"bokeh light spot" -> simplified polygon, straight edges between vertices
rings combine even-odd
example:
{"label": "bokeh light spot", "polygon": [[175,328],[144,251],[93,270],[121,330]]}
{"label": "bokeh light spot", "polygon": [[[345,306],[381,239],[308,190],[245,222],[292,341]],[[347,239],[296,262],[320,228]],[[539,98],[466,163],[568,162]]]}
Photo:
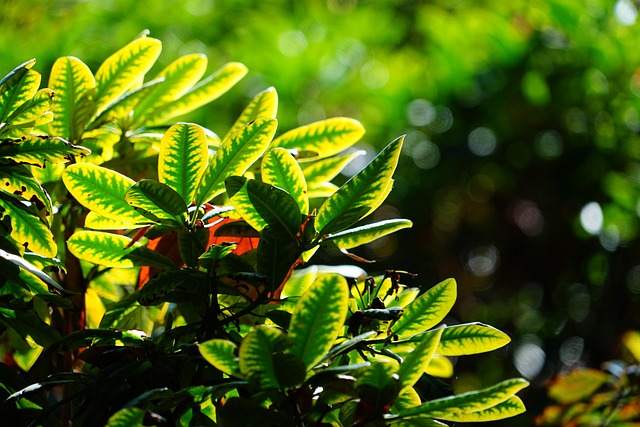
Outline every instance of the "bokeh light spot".
{"label": "bokeh light spot", "polygon": [[364,85],[372,89],[379,89],[384,87],[389,80],[390,75],[387,66],[382,62],[375,60],[371,60],[364,64],[360,72],[361,79]]}
{"label": "bokeh light spot", "polygon": [[542,348],[537,344],[533,342],[525,342],[518,345],[514,351],[513,356],[513,361],[514,365],[520,374],[526,378],[531,379],[535,377],[540,373],[544,366],[546,358],[546,354]]}
{"label": "bokeh light spot", "polygon": [[307,48],[308,44],[307,40],[304,34],[300,31],[292,30],[281,33],[278,39],[278,47],[281,53],[289,57],[294,57],[299,55]]}
{"label": "bokeh light spot", "polygon": [[513,221],[524,234],[530,237],[535,237],[541,234],[544,228],[544,218],[542,212],[534,202],[529,200],[519,200],[513,203],[511,213]]}
{"label": "bokeh light spot", "polygon": [[535,147],[536,151],[540,157],[547,159],[555,158],[561,155],[563,151],[563,142],[558,132],[554,131],[546,131],[541,133],[538,137],[535,142]]}
{"label": "bokeh light spot", "polygon": [[489,276],[494,273],[498,266],[499,260],[499,252],[496,247],[492,245],[480,246],[473,249],[469,252],[466,264],[467,268],[475,275],[481,277]]}
{"label": "bokeh light spot", "polygon": [[432,103],[424,99],[414,99],[409,105],[407,109],[407,117],[410,123],[414,126],[424,126],[428,125],[433,122],[436,116],[436,111]]}
{"label": "bokeh light spot", "polygon": [[559,356],[561,361],[566,365],[571,366],[577,364],[580,360],[582,356],[584,349],[584,339],[580,337],[574,337],[569,338],[564,341],[560,347],[559,352]]}
{"label": "bokeh light spot", "polygon": [[603,224],[604,217],[603,212],[600,206],[597,202],[590,202],[583,206],[580,213],[580,223],[584,230],[593,235],[597,234],[601,231]]}
{"label": "bokeh light spot", "polygon": [[627,274],[626,280],[627,286],[630,292],[637,295],[640,294],[640,265],[635,265],[637,266],[632,267]]}
{"label": "bokeh light spot", "polygon": [[618,0],[615,6],[614,11],[614,16],[622,25],[626,26],[630,26],[634,25],[637,19],[638,15],[638,11],[636,7],[632,1],[628,0]]}
{"label": "bokeh light spot", "polygon": [[495,135],[491,129],[484,127],[478,127],[469,134],[468,141],[468,149],[474,154],[478,156],[488,156],[495,150],[497,143]]}

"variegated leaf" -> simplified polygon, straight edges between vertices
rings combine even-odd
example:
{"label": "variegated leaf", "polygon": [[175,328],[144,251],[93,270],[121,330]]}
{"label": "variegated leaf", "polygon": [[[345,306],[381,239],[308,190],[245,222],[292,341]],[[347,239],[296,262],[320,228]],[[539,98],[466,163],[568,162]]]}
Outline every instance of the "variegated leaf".
{"label": "variegated leaf", "polygon": [[484,389],[438,399],[431,400],[417,407],[404,410],[397,415],[404,417],[415,415],[425,415],[434,418],[445,419],[452,414],[467,414],[488,409],[508,400],[519,391],[530,384],[524,379],[517,378],[504,381],[493,386]]}
{"label": "variegated leaf", "polygon": [[237,350],[236,345],[230,341],[219,339],[213,339],[203,343],[198,346],[200,353],[206,361],[222,372],[232,376],[242,378],[242,375],[238,363],[238,357],[234,354]]}
{"label": "variegated leaf", "polygon": [[163,105],[149,115],[150,118],[149,125],[154,126],[165,124],[171,119],[189,112],[216,99],[227,91],[245,75],[248,70],[243,64],[233,62],[226,64],[210,76],[200,82],[179,98],[173,101]]}
{"label": "variegated leaf", "polygon": [[274,87],[270,87],[256,95],[243,111],[236,121],[228,131],[224,139],[227,139],[241,127],[261,117],[276,118],[278,103],[278,95]]}
{"label": "variegated leaf", "polygon": [[398,375],[403,389],[410,388],[417,382],[424,373],[430,362],[435,352],[443,332],[443,328],[439,328],[425,335],[413,351],[408,355],[400,366],[398,371]]}
{"label": "variegated leaf", "polygon": [[342,232],[331,234],[324,238],[323,241],[331,241],[337,245],[340,249],[350,249],[373,241],[379,238],[392,233],[398,230],[411,227],[413,223],[409,220],[403,219],[390,219],[342,231]]}
{"label": "variegated leaf", "polygon": [[38,121],[42,116],[50,107],[53,101],[54,94],[51,89],[42,89],[37,91],[33,98],[29,100],[16,109],[9,117],[7,120],[11,127],[19,127],[23,128],[28,127],[33,127],[37,125]]}
{"label": "variegated leaf", "polygon": [[33,201],[41,203],[40,208],[44,207],[47,213],[52,213],[52,202],[49,195],[34,177],[29,169],[23,165],[3,165],[0,169],[0,187],[4,190],[9,193],[17,194],[27,200]]}
{"label": "variegated leaf", "polygon": [[54,137],[43,137],[30,135],[23,139],[15,140],[7,140],[0,143],[0,157],[6,157],[18,163],[27,164],[44,168],[49,164],[53,164],[62,163],[70,161],[75,157],[83,157],[91,153],[89,149],[80,146],[74,145],[60,138]]}
{"label": "variegated leaf", "polygon": [[194,86],[206,71],[208,61],[206,56],[202,54],[189,54],[181,57],[174,61],[158,74],[155,78],[164,80],[159,90],[156,90],[138,104],[135,109],[136,121],[141,124],[150,117],[153,121],[152,113],[166,104],[177,99],[186,93],[190,88]]}
{"label": "variegated leaf", "polygon": [[79,59],[74,57],[62,57],[57,59],[52,68],[49,80],[49,87],[56,93],[51,109],[54,114],[54,119],[49,125],[49,132],[53,135],[59,136],[75,142],[81,138],[85,126],[88,122],[91,114],[85,114],[80,108],[84,102],[93,105],[89,95],[95,90],[96,84],[94,76],[88,66]]}
{"label": "variegated leaf", "polygon": [[157,39],[142,37],[131,42],[106,59],[95,74],[96,84],[95,100],[97,113],[101,112],[107,106],[123,94],[134,85],[136,81],[144,76],[154,64],[161,51],[161,42]]}
{"label": "variegated leaf", "polygon": [[282,148],[275,148],[268,151],[263,158],[261,168],[261,173],[262,181],[266,183],[280,188],[292,196],[297,202],[302,214],[308,214],[309,208],[309,201],[307,195],[307,185],[303,174],[297,162],[289,152]]}
{"label": "variegated leaf", "polygon": [[279,388],[279,384],[274,363],[273,356],[276,348],[281,351],[286,338],[283,332],[275,328],[264,327],[260,327],[249,333],[243,340],[240,346],[239,353],[239,365],[242,375],[255,382],[262,390],[275,389]]}
{"label": "variegated leaf", "polygon": [[4,210],[4,214],[8,216],[11,222],[11,238],[29,250],[48,257],[54,257],[57,252],[57,246],[55,242],[53,234],[46,224],[41,221],[39,217],[20,201],[6,193],[0,191],[0,207]]}
{"label": "variegated leaf", "polygon": [[290,325],[289,335],[294,343],[291,353],[301,358],[304,362],[307,369],[313,368],[332,347],[336,339],[341,332],[347,315],[349,300],[349,290],[345,278],[336,274],[326,274],[317,277],[315,281],[303,295],[295,306]]}
{"label": "variegated leaf", "polygon": [[403,315],[391,326],[391,333],[392,333],[404,338],[409,337],[429,329],[438,324],[449,312],[455,303],[456,297],[456,283],[454,279],[447,279],[428,290],[415,300],[405,307]]}
{"label": "variegated leaf", "polygon": [[318,212],[315,222],[316,229],[323,235],[339,232],[347,228],[369,213],[374,206],[379,203],[379,198],[387,193],[389,184],[397,165],[404,137],[399,137],[388,145],[363,169],[351,178],[334,194],[323,203]]}
{"label": "variegated leaf", "polygon": [[76,163],[65,169],[62,177],[65,185],[69,191],[81,204],[102,216],[124,222],[129,222],[138,226],[148,225],[152,222],[143,216],[125,201],[125,193],[136,182],[127,177],[109,169],[95,165],[83,163]]}
{"label": "variegated leaf", "polygon": [[207,142],[204,130],[198,125],[186,123],[179,123],[169,128],[161,142],[158,164],[158,173],[159,181],[174,189],[177,193],[181,195],[187,205],[191,204],[194,200],[197,187],[207,166],[208,158]]}
{"label": "variegated leaf", "polygon": [[242,175],[264,152],[274,136],[277,126],[277,120],[268,118],[260,118],[238,129],[229,139],[225,140],[209,164],[198,186],[196,193],[196,205],[201,205],[224,191],[224,181],[231,176]]}
{"label": "variegated leaf", "polygon": [[351,152],[313,161],[304,161],[300,163],[301,168],[308,184],[311,187],[330,181],[338,175],[344,168],[348,164],[353,160],[358,157],[367,153],[363,150],[357,150]]}
{"label": "variegated leaf", "polygon": [[495,421],[513,417],[520,414],[524,413],[526,409],[524,404],[520,398],[516,396],[512,396],[503,402],[489,408],[483,410],[472,412],[468,412],[464,413],[453,411],[445,415],[440,416],[439,418],[446,421],[465,423],[478,422],[484,422]]}
{"label": "variegated leaf", "polygon": [[125,194],[125,200],[138,211],[147,217],[162,220],[167,220],[177,225],[182,224],[186,219],[187,211],[187,207],[181,195],[167,185],[153,180],[144,179],[134,184]]}
{"label": "variegated leaf", "polygon": [[30,68],[35,64],[35,58],[22,64],[13,70],[8,75],[4,77],[0,86],[0,123],[5,123],[10,115],[23,104],[32,99],[40,85],[41,75]]}
{"label": "variegated leaf", "polygon": [[503,332],[491,326],[476,322],[446,327],[443,334],[436,352],[441,355],[448,356],[457,356],[475,354],[491,351],[510,343],[510,337]]}
{"label": "variegated leaf", "polygon": [[96,230],[113,230],[134,229],[139,227],[139,224],[136,223],[120,221],[116,219],[104,217],[93,211],[89,211],[85,219],[84,227]]}
{"label": "variegated leaf", "polygon": [[309,124],[289,131],[280,136],[273,141],[272,147],[282,147],[288,149],[295,149],[301,151],[307,151],[315,153],[320,157],[328,157],[338,153],[350,147],[358,141],[364,135],[365,131],[363,127],[358,121],[348,118],[338,117],[324,120]]}

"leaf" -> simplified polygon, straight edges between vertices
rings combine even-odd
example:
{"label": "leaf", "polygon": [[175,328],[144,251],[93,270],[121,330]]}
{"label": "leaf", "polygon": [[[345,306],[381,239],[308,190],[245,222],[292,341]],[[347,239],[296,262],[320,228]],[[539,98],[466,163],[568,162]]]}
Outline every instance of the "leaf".
{"label": "leaf", "polygon": [[140,426],[144,425],[145,411],[136,407],[131,408],[127,408],[121,409],[114,413],[109,419],[105,427],[131,427]]}
{"label": "leaf", "polygon": [[0,87],[0,123],[6,123],[8,117],[23,104],[33,98],[40,85],[41,75],[30,68],[35,64],[35,58],[20,65],[2,79],[2,84]]}
{"label": "leaf", "polygon": [[29,168],[23,165],[3,165],[0,169],[0,187],[7,192],[15,194],[20,196],[35,203],[41,210],[43,207],[48,214],[52,214],[52,202],[50,196],[33,176]]}
{"label": "leaf", "polygon": [[57,252],[57,246],[55,242],[53,234],[46,224],[42,222],[33,210],[28,207],[25,203],[31,205],[30,202],[22,202],[8,194],[0,191],[0,207],[4,209],[5,213],[9,218],[11,222],[11,237],[19,244],[32,251],[48,257],[54,257]]}
{"label": "leaf", "polygon": [[206,71],[208,61],[206,56],[202,54],[189,54],[176,59],[158,74],[155,79],[162,79],[163,83],[158,90],[153,91],[150,95],[142,100],[135,108],[136,122],[141,123],[151,117],[153,120],[153,112],[161,108],[166,104],[178,98],[188,91],[193,86],[194,86]]}
{"label": "leaf", "polygon": [[[127,329],[127,320],[134,316],[142,310],[147,308],[140,306],[137,300],[139,295],[138,291],[135,291],[130,294],[123,297],[109,307],[100,322],[99,328],[104,329],[114,328],[123,329]],[[141,328],[139,322],[135,327],[137,328]]]}
{"label": "leaf", "polygon": [[11,127],[30,128],[36,126],[38,121],[41,117],[50,107],[53,101],[54,93],[51,89],[44,88],[36,92],[32,99],[28,100],[16,109],[7,119],[7,123],[9,123]]}
{"label": "leaf", "polygon": [[44,322],[33,312],[29,311],[16,311],[0,307],[0,322],[9,327],[14,329],[17,333],[23,337],[29,336],[40,346],[47,347],[53,344],[61,338],[59,334],[55,329]]}
{"label": "leaf", "polygon": [[640,332],[636,331],[626,331],[622,338],[622,341],[625,347],[629,350],[636,360],[636,361],[640,362]]}
{"label": "leaf", "polygon": [[236,345],[231,341],[220,339],[214,339],[201,343],[198,347],[200,353],[206,361],[213,365],[214,367],[227,375],[242,378],[242,376],[238,363],[238,357],[234,354],[237,350]]}
{"label": "leaf", "polygon": [[457,395],[431,400],[417,407],[404,410],[397,414],[401,417],[406,417],[416,415],[425,415],[433,418],[444,419],[453,414],[467,414],[488,409],[508,400],[516,393],[530,384],[524,379],[517,378],[504,381],[490,387],[481,390],[469,392]]}
{"label": "leaf", "polygon": [[158,176],[160,182],[169,186],[182,196],[185,203],[189,206],[194,200],[196,189],[207,166],[208,158],[207,142],[204,130],[199,125],[184,123],[180,123],[170,127],[162,139],[158,162]]}
{"label": "leaf", "polygon": [[[152,255],[144,256],[145,251],[140,243],[136,242],[132,243],[131,239],[125,236],[97,231],[82,230],[75,233],[67,240],[67,246],[70,252],[80,259],[107,267],[131,267],[141,264],[138,262],[134,263],[134,260],[139,260],[141,256],[145,259],[151,258],[156,260],[161,259]],[[158,262],[161,266],[168,267],[174,267],[171,262]],[[136,249],[138,252],[131,255]]]}
{"label": "leaf", "polygon": [[278,95],[274,87],[270,87],[255,96],[252,100],[245,108],[234,124],[231,127],[224,138],[226,140],[241,127],[261,117],[266,117],[276,119],[278,104]]}
{"label": "leaf", "polygon": [[476,322],[446,327],[443,333],[437,350],[437,354],[445,356],[456,356],[476,354],[491,351],[504,346],[510,342],[510,337],[503,332],[491,326]]}
{"label": "leaf", "polygon": [[548,388],[548,396],[562,404],[568,404],[580,401],[593,395],[594,392],[609,380],[610,376],[606,373],[599,370],[587,368],[580,368],[572,371],[565,375],[554,378]]}
{"label": "leaf", "polygon": [[437,417],[443,420],[447,421],[467,423],[472,422],[483,422],[500,420],[512,417],[524,413],[526,409],[521,399],[517,396],[513,396],[508,399],[492,407],[483,410],[467,413],[461,413],[453,412],[444,416]]}
{"label": "leaf", "polygon": [[226,182],[227,192],[232,204],[245,221],[259,232],[267,225],[275,231],[288,235],[291,240],[295,241],[301,227],[302,219],[301,213],[297,203],[289,194],[279,188],[256,180],[239,177],[230,177]]}
{"label": "leaf", "polygon": [[72,195],[84,206],[100,215],[108,218],[131,223],[139,226],[148,225],[153,223],[136,211],[125,199],[125,195],[128,190],[135,182],[129,178],[112,170],[96,165],[84,163],[77,163],[66,168],[62,176],[64,184]]}
{"label": "leaf", "polygon": [[338,153],[353,145],[364,135],[365,131],[361,124],[356,120],[348,118],[339,117],[324,120],[309,124],[289,131],[274,140],[272,147],[282,147],[288,149],[295,149],[301,151],[309,151],[315,153],[320,157],[328,157]]}
{"label": "leaf", "polygon": [[340,249],[350,249],[373,241],[379,238],[405,228],[409,228],[413,225],[412,221],[404,219],[390,219],[349,229],[333,234],[326,236],[322,241],[331,241],[337,245]]}
{"label": "leaf", "polygon": [[276,349],[282,350],[281,345],[286,338],[280,330],[273,328],[265,327],[261,327],[249,333],[243,340],[240,346],[239,355],[239,365],[242,375],[254,382],[263,390],[272,389],[276,389],[280,387],[277,377],[273,360],[273,354]]}
{"label": "leaf", "polygon": [[295,265],[297,260],[301,253],[297,240],[267,226],[261,231],[257,252],[257,271],[265,276],[270,286],[269,291],[272,297],[277,298],[281,290],[283,283],[289,275]]}
{"label": "leaf", "polygon": [[319,209],[315,222],[316,229],[323,235],[342,231],[360,219],[381,203],[380,196],[388,191],[388,186],[397,165],[404,137],[400,137],[390,143],[363,169],[357,174],[352,177],[334,194],[325,201]]}
{"label": "leaf", "polygon": [[356,381],[356,388],[358,396],[362,402],[369,411],[380,414],[388,411],[390,407],[394,404],[401,390],[401,384],[396,373],[396,365],[389,362],[377,362],[364,369]]}
{"label": "leaf", "polygon": [[7,252],[0,248],[0,261],[3,264],[2,273],[5,277],[33,293],[41,295],[45,295],[49,294],[49,288],[54,288],[61,292],[66,292],[66,290],[54,280],[40,269],[24,258]]}
{"label": "leaf", "polygon": [[434,354],[443,333],[444,328],[439,328],[434,331],[425,335],[417,346],[405,359],[397,372],[403,389],[410,388],[417,382],[424,373],[430,362]]}
{"label": "leaf", "polygon": [[173,301],[177,295],[175,293],[177,289],[180,294],[180,287],[185,283],[189,282],[190,288],[195,289],[195,285],[203,279],[202,273],[196,270],[187,268],[177,269],[173,265],[170,270],[165,271],[152,278],[141,288],[138,300],[140,304],[145,306],[156,305],[164,302]]}
{"label": "leaf", "polygon": [[289,335],[294,344],[290,352],[303,360],[307,369],[313,368],[325,355],[331,348],[342,330],[347,315],[349,300],[349,291],[345,278],[336,274],[326,274],[317,277],[313,285],[305,292],[296,305],[291,320]]}
{"label": "leaf", "polygon": [[149,71],[160,54],[161,48],[161,41],[152,38],[145,37],[134,40],[119,50],[104,61],[95,74],[96,84],[95,100],[97,113],[101,112],[108,105],[122,95]]}
{"label": "leaf", "polygon": [[391,327],[391,333],[403,338],[411,336],[431,328],[437,324],[448,314],[456,300],[456,283],[454,279],[447,279],[427,291],[405,307],[403,315]]}
{"label": "leaf", "polygon": [[244,65],[236,62],[231,62],[224,65],[213,74],[200,82],[188,91],[181,97],[156,109],[149,117],[153,117],[147,125],[154,126],[161,125],[166,123],[173,118],[187,113],[218,98],[236,84],[248,71]]}
{"label": "leaf", "polygon": [[196,193],[196,205],[201,205],[224,191],[224,182],[229,176],[241,175],[263,154],[274,136],[277,126],[277,120],[268,118],[260,118],[242,127],[229,138],[224,141],[209,164],[198,186]]}
{"label": "leaf", "polygon": [[348,164],[354,159],[367,153],[363,150],[357,150],[355,151],[309,162],[302,162],[300,166],[303,172],[309,187],[314,187],[320,185],[329,181],[336,177],[344,168]]}
{"label": "leaf", "polygon": [[178,225],[182,224],[186,220],[187,212],[187,207],[182,196],[169,186],[153,180],[143,179],[132,186],[125,194],[125,199],[128,203],[145,216],[145,212],[149,213],[154,217],[161,220],[169,220]]}
{"label": "leaf", "polygon": [[374,331],[368,331],[349,339],[334,347],[322,357],[322,359],[318,362],[320,363],[337,356],[344,351],[353,347],[362,341],[372,338],[378,334]]}
{"label": "leaf", "polygon": [[309,201],[307,195],[307,185],[301,169],[297,162],[287,150],[280,148],[275,148],[268,151],[263,158],[261,168],[261,173],[262,181],[268,184],[278,187],[286,192],[294,198],[298,205],[302,214],[307,215],[309,211]]}
{"label": "leaf", "polygon": [[94,211],[90,211],[85,218],[84,227],[96,230],[115,230],[132,229],[139,228],[140,224],[135,223],[131,222],[120,221],[116,219],[108,218],[100,215]]}
{"label": "leaf", "polygon": [[79,146],[74,145],[60,138],[43,136],[45,137],[30,135],[24,139],[16,140],[7,140],[0,143],[0,157],[5,157],[9,158],[17,163],[23,163],[45,168],[47,163],[54,164],[68,162],[74,159],[74,157],[83,157],[91,153],[89,149]]}
{"label": "leaf", "polygon": [[49,125],[49,133],[75,142],[81,139],[85,125],[89,122],[90,115],[82,114],[81,105],[85,102],[86,96],[94,91],[96,86],[95,78],[87,65],[77,58],[69,56],[58,58],[52,67],[49,79],[49,87],[56,93],[51,109],[54,115],[54,119]]}

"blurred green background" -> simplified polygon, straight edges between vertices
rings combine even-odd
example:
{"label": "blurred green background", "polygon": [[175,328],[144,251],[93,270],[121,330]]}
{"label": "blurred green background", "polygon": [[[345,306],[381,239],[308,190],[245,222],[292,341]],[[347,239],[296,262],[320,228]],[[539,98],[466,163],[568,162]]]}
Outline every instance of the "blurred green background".
{"label": "blurred green background", "polygon": [[[624,357],[619,338],[627,329],[640,329],[640,160],[640,37],[637,2],[593,0],[498,0],[364,1],[350,0],[304,1],[189,0],[155,1],[89,0],[80,1],[2,0],[0,14],[0,75],[32,57],[45,82],[54,59],[65,54],[79,57],[94,70],[105,58],[145,29],[164,43],[157,71],[179,56],[190,53],[206,53],[211,73],[226,61],[240,61],[249,67],[251,73],[226,96],[186,118],[223,134],[250,98],[269,86],[276,86],[280,97],[279,116],[281,131],[331,116],[350,116],[362,122],[368,131],[361,144],[370,156],[401,133],[407,136],[394,190],[375,218],[404,217],[414,221],[415,227],[360,250],[358,254],[379,260],[370,271],[394,268],[420,274],[411,285],[430,287],[446,277],[457,278],[460,297],[449,323],[483,321],[508,332],[514,340],[509,347],[486,356],[459,359],[453,381],[458,391],[492,384],[508,376],[525,376],[534,385],[522,395],[530,411],[526,415],[494,425],[529,425],[545,403],[544,384],[553,374],[578,366],[597,366],[605,360]],[[349,262],[322,253],[316,262]]]}

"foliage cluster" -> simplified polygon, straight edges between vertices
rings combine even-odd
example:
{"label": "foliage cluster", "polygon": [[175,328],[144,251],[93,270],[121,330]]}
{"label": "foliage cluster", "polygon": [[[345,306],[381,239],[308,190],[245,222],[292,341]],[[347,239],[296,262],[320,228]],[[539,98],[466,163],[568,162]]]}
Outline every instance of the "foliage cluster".
{"label": "foliage cluster", "polygon": [[404,138],[397,138],[339,187],[331,182],[361,152],[349,150],[365,132],[357,120],[333,117],[277,134],[277,91],[270,87],[254,97],[222,138],[199,125],[172,120],[219,97],[248,72],[241,63],[229,63],[202,80],[208,60],[202,55],[185,55],[170,63],[151,80],[145,79],[161,52],[161,43],[144,33],[103,61],[94,74],[84,62],[71,56],[58,58],[51,69],[48,88],[40,89],[41,75],[33,69],[34,59],[19,66],[0,81],[1,237],[0,370],[3,417],[21,425],[136,425],[445,425],[442,421],[465,422],[496,420],[523,413],[525,407],[515,394],[529,383],[522,379],[510,379],[480,390],[457,394],[439,378],[453,375],[450,357],[485,352],[504,346],[510,337],[491,326],[475,322],[450,326],[440,324],[456,302],[457,283],[449,278],[423,293],[402,283],[409,274],[393,270],[372,278],[357,267],[307,265],[317,249],[336,250],[363,262],[348,250],[412,225],[406,219],[366,222],[390,193]]}

